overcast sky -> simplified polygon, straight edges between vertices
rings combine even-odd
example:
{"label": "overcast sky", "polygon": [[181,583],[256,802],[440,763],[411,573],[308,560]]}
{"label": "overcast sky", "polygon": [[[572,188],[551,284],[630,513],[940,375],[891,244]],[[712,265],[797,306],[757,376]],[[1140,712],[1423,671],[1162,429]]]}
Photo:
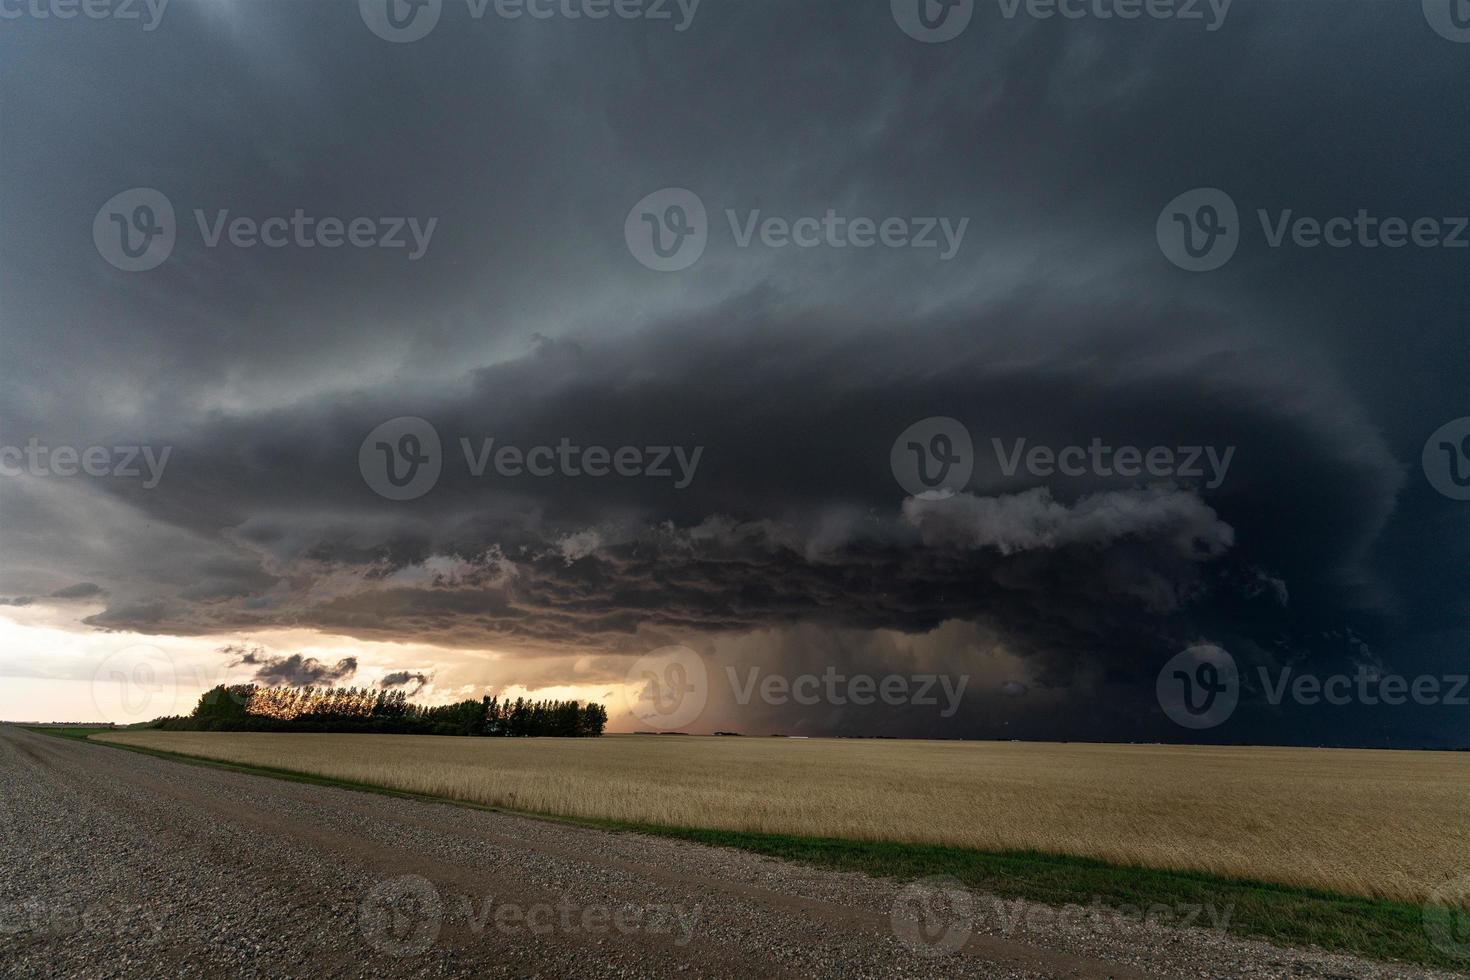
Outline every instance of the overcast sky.
{"label": "overcast sky", "polygon": [[[458,0],[429,5],[397,39],[377,0],[176,0],[135,20],[41,17],[29,6],[0,26],[0,443],[9,448],[0,494],[0,717],[95,718],[98,670],[121,650],[156,649],[175,667],[181,707],[216,680],[406,682],[426,701],[512,691],[621,700],[637,657],[679,643],[708,666],[708,703],[691,732],[1470,745],[1470,706],[1269,703],[1280,672],[1453,677],[1470,671],[1470,504],[1434,486],[1440,428],[1470,415],[1470,244],[1468,44],[1420,3],[1240,0],[1203,18],[1041,18],[979,0],[959,35],[937,44],[900,0],[668,2],[669,17],[610,17],[504,17]],[[736,702],[749,673],[969,678],[953,713],[921,704]],[[1225,651],[1239,670],[1239,708],[1224,723],[1193,731],[1171,720],[1155,688],[1165,664],[1184,650]],[[1169,447],[1174,470],[1120,474],[1088,454],[1078,476],[1009,467],[1018,439],[1032,447]],[[935,452],[933,418],[953,419],[972,440],[963,484],[916,496],[901,474],[910,441]],[[1198,272],[1168,231],[1207,233],[1215,215],[1235,252]],[[1379,223],[1314,248],[1288,222],[1359,216]],[[32,440],[117,469],[132,446],[137,476],[88,474],[64,454],[20,456]],[[494,453],[564,445],[608,456],[547,452],[540,477]],[[1436,220],[1399,248],[1372,239],[1387,218]],[[382,465],[416,455],[430,468],[414,487],[385,485]],[[142,258],[118,251],[159,224]],[[648,727],[619,707],[612,728]]]}

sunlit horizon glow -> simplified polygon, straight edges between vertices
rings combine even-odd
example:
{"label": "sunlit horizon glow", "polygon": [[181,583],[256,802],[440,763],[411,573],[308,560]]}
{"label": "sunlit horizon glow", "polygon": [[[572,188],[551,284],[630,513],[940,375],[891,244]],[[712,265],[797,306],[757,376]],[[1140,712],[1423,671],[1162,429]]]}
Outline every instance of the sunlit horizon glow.
{"label": "sunlit horizon glow", "polygon": [[225,647],[258,647],[267,655],[281,657],[296,654],[330,664],[354,656],[359,666],[350,676],[323,685],[377,689],[388,674],[408,669],[431,677],[421,689],[406,688],[410,700],[427,705],[441,705],[488,695],[506,698],[594,701],[604,704],[610,712],[609,731],[634,731],[639,725],[627,713],[622,679],[604,682],[528,684],[515,675],[528,669],[530,663],[498,651],[455,649],[424,644],[366,641],[304,629],[268,630],[256,633],[179,636],[96,630],[81,621],[101,606],[37,603],[0,610],[0,720],[23,722],[108,722],[129,724],[192,711],[202,694],[216,685],[256,683],[252,664],[235,664],[239,657],[221,651]]}

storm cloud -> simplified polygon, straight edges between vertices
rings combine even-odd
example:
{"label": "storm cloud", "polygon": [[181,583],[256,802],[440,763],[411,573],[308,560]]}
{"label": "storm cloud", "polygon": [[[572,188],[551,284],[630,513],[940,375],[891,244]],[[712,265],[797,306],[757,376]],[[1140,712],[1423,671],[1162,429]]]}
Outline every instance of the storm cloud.
{"label": "storm cloud", "polygon": [[[1427,434],[1465,410],[1465,255],[1461,251],[1271,248],[1255,213],[1444,215],[1464,206],[1463,48],[1434,34],[1415,5],[1238,3],[1216,32],[1173,21],[1038,21],[977,10],[975,26],[949,44],[921,45],[898,29],[886,4],[705,3],[684,32],[621,21],[466,23],[399,46],[375,38],[351,3],[278,5],[176,2],[155,32],[106,31],[119,25],[18,21],[6,35],[7,123],[0,414],[3,444],[171,450],[159,480],[25,472],[0,477],[0,605],[68,601],[85,629],[238,640],[274,628],[443,647],[470,675],[477,652],[514,658],[539,685],[617,683],[632,657],[667,643],[690,643],[722,668],[973,671],[977,679],[959,717],[724,704],[710,716],[722,726],[824,733],[1158,738],[1176,735],[1153,703],[1154,674],[1180,649],[1215,643],[1249,665],[1345,665],[1370,655],[1403,671],[1444,670],[1464,656],[1468,513],[1427,486],[1418,461]],[[299,209],[316,216],[437,219],[421,258],[390,249],[209,246],[193,213],[264,219]],[[959,250],[743,245],[727,215],[794,220],[827,216],[969,219]],[[1154,228],[1165,203],[1194,187],[1224,187],[1240,206],[1242,244],[1228,266],[1205,275],[1179,270],[1160,251]],[[102,202],[131,187],[154,187],[172,201],[181,229],[169,260],[147,273],[124,273],[99,258],[91,225]],[[688,270],[656,273],[631,255],[623,230],[633,204],[660,188],[689,188],[709,211],[709,246]],[[937,416],[958,421],[974,440],[970,481],[950,495],[912,495],[889,464],[899,433]],[[1218,475],[1018,470],[1006,454],[1019,443],[1051,452],[1090,445],[1231,453]],[[437,438],[432,486],[410,499],[387,499],[364,469],[380,425],[414,417]],[[359,667],[245,647],[232,654],[264,684],[334,684]],[[1233,736],[1328,740],[1357,726],[1345,714],[1297,730],[1266,713],[1242,718]],[[646,468],[699,454],[687,481],[616,469],[625,448]],[[1438,716],[1383,736],[1428,743],[1452,737]],[[582,450],[539,476],[523,465],[534,448]],[[403,669],[382,683],[425,686],[429,671]],[[492,462],[507,446],[520,455],[512,476]]]}
{"label": "storm cloud", "polygon": [[301,686],[332,685],[349,678],[357,671],[358,661],[351,657],[341,659],[334,664],[326,664],[314,658],[296,654],[285,656],[271,656],[258,647],[244,649],[227,645],[220,652],[234,657],[229,667],[248,666],[257,668],[252,679],[266,686]]}

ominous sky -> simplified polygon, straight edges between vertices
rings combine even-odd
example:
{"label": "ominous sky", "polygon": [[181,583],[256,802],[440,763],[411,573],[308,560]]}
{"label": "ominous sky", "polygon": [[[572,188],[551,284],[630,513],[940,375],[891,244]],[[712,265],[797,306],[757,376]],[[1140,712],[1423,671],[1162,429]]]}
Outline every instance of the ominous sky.
{"label": "ominous sky", "polygon": [[[15,448],[0,479],[0,717],[93,718],[107,658],[167,657],[183,707],[214,681],[391,683],[430,701],[512,691],[621,700],[638,657],[677,643],[708,666],[708,704],[684,731],[1470,746],[1470,706],[1270,703],[1267,677],[1377,672],[1442,678],[1470,672],[1470,504],[1437,490],[1420,457],[1436,430],[1470,414],[1470,231],[1433,246],[1271,244],[1272,223],[1304,217],[1434,218],[1448,234],[1470,209],[1470,47],[1418,3],[1235,0],[1224,17],[1164,18],[1036,17],[999,0],[979,0],[958,37],[928,44],[900,0],[708,0],[654,17],[570,17],[582,0],[514,18],[445,0],[424,37],[388,41],[379,0],[171,0],[158,19],[55,19],[11,0],[0,28],[0,444]],[[928,705],[737,697],[749,673],[969,678],[954,712]],[[1225,723],[1194,731],[1170,720],[1155,685],[1171,657],[1195,649],[1227,651],[1239,670],[1239,707]],[[1033,472],[1005,465],[1019,439],[1028,447],[1201,447],[1201,473]],[[1166,242],[1174,198],[1216,187],[1237,207],[1234,257],[1211,271],[1187,271]],[[897,475],[911,425],[952,418],[972,439],[969,480],[916,497]],[[152,269],[131,272],[106,238],[167,217],[137,187],[168,200],[172,249]],[[705,247],[685,268],[662,272],[637,231],[684,217]],[[495,450],[606,447],[597,465],[496,468]],[[383,493],[380,453],[426,453],[427,486]],[[62,454],[18,462],[31,441],[118,463],[135,446],[137,476],[82,472]],[[621,475],[608,461],[625,446],[646,469],[666,446],[668,475]],[[804,248],[758,225],[835,215],[847,225],[807,223]],[[935,240],[932,249],[872,242],[884,220]],[[276,223],[280,248],[228,230],[240,218]],[[405,247],[358,247],[341,230],[362,217],[362,239],[394,233]],[[309,233],[325,218],[340,219],[335,248]],[[613,728],[648,727],[620,706]]]}

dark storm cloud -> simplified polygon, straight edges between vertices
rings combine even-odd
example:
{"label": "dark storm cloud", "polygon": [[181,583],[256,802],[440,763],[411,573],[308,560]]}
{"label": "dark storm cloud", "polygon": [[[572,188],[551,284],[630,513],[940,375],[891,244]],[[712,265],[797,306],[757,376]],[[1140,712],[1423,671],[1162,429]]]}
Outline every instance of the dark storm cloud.
{"label": "dark storm cloud", "polygon": [[254,681],[267,686],[313,686],[323,684],[331,685],[351,677],[357,670],[358,663],[355,657],[344,658],[333,664],[326,664],[314,658],[296,654],[283,657],[271,656],[258,647],[247,648],[231,645],[221,648],[220,652],[233,657],[230,667],[251,666],[257,668],[253,676]]}
{"label": "dark storm cloud", "polygon": [[407,687],[413,685],[408,693],[413,694],[420,690],[432,680],[431,676],[421,672],[397,671],[385,675],[380,682],[381,688]]}
{"label": "dark storm cloud", "polygon": [[[104,589],[94,583],[82,582],[50,592],[44,598],[52,600],[77,600],[99,598],[107,594]],[[27,606],[38,600],[36,596],[17,596],[9,598],[0,597],[0,605],[19,606]]]}
{"label": "dark storm cloud", "polygon": [[[1335,663],[1357,655],[1346,629],[1387,660],[1445,665],[1463,653],[1470,534],[1415,472],[1424,436],[1465,409],[1464,260],[1454,252],[1272,249],[1251,241],[1224,270],[1192,277],[1163,261],[1152,234],[1163,203],[1193,186],[1228,188],[1249,224],[1256,208],[1429,215],[1464,209],[1463,48],[1435,36],[1414,4],[1236,3],[1223,29],[1209,34],[1176,22],[1042,22],[984,14],[955,42],[918,45],[895,27],[885,4],[707,3],[684,34],[613,21],[447,25],[416,44],[385,45],[364,28],[353,4],[178,3],[151,35],[20,21],[7,30],[3,272],[0,442],[173,447],[157,489],[118,479],[3,478],[4,591],[17,596],[107,600],[93,627],[185,635],[303,626],[359,637],[505,649],[544,664],[711,636],[742,663],[901,663],[920,642],[933,660],[956,666],[997,644],[1020,660],[987,686],[1014,733],[1029,705],[1066,691],[1074,732],[1144,735],[1152,670],[1184,646],[1209,640],[1258,662]],[[433,247],[415,264],[383,251],[206,249],[190,234],[159,270],[130,276],[100,262],[89,233],[100,203],[134,185],[162,189],[188,227],[192,213],[437,216]],[[968,216],[965,247],[947,264],[919,252],[739,249],[723,234],[688,272],[656,275],[628,255],[621,224],[635,200],[667,185],[695,189],[720,227],[727,208],[771,215]],[[1005,477],[988,449],[991,438],[1060,447],[1097,437],[1116,445],[1236,447],[1221,485]],[[705,447],[690,487],[644,478],[471,478],[460,438],[508,443]],[[942,503],[908,500],[888,469],[892,440],[912,422],[943,414],[965,423],[982,453],[968,494]],[[358,448],[375,425],[402,414],[427,418],[443,440],[443,475],[424,498],[398,504],[375,496],[357,468]],[[339,668],[298,657],[258,666],[284,684]],[[869,723],[897,733],[935,730],[907,716]],[[592,681],[620,679],[619,657],[606,656]]]}
{"label": "dark storm cloud", "polygon": [[95,598],[105,595],[105,591],[99,585],[89,582],[82,582],[74,585],[62,588],[50,593],[50,598],[65,599],[76,599]]}
{"label": "dark storm cloud", "polygon": [[[931,631],[952,618],[985,623],[1050,682],[1062,682],[1084,658],[1139,672],[1195,635],[1196,610],[1221,591],[1278,611],[1277,593],[1261,588],[1262,568],[1291,579],[1307,570],[1350,607],[1346,584],[1362,580],[1360,548],[1392,509],[1399,467],[1339,390],[1273,372],[1269,358],[1200,349],[1152,355],[1170,325],[1134,309],[1119,310],[1109,350],[1132,350],[1128,371],[1097,370],[1097,344],[1067,310],[922,327],[937,342],[932,353],[853,322],[848,337],[826,324],[790,326],[733,310],[722,311],[723,333],[705,322],[669,324],[633,342],[587,340],[575,347],[542,345],[523,358],[473,373],[450,394],[414,401],[360,398],[174,433],[176,480],[128,499],[146,514],[188,513],[201,535],[216,525],[273,580],[256,594],[190,603],[175,596],[173,629],[197,633],[300,624],[359,637],[543,650],[635,650],[654,636],[743,632],[815,622],[837,630]],[[1237,446],[1228,478],[1213,491],[1196,481],[1142,488],[1129,479],[1054,481],[1005,476],[988,447],[992,438],[1082,445],[1095,436],[1120,444]],[[684,492],[643,478],[474,478],[458,443],[461,436],[526,446],[557,443],[704,446],[701,469]],[[942,502],[908,499],[889,469],[891,442],[911,421],[944,413],[966,422],[982,449],[971,492]],[[357,448],[378,422],[403,412],[423,412],[439,432],[445,455],[439,483],[421,499],[399,503],[376,497],[359,472]],[[1239,557],[1235,512],[1250,526],[1276,529]],[[746,351],[756,337],[767,355],[735,373],[719,369]],[[116,606],[91,621],[112,628],[141,628]],[[1310,486],[1293,493],[1275,477],[1285,466],[1306,475]]]}

